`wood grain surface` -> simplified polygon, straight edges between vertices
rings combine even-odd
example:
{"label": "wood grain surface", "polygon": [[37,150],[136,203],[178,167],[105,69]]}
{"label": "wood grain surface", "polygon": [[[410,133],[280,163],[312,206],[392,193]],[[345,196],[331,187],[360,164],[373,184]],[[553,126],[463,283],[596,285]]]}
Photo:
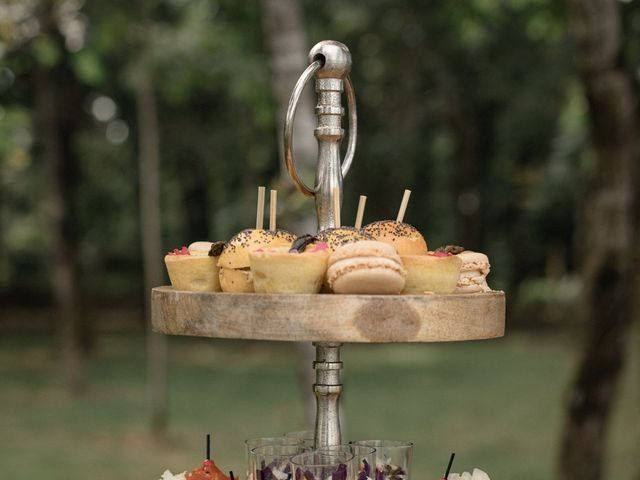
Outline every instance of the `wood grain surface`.
{"label": "wood grain surface", "polygon": [[157,287],[152,290],[152,321],[154,330],[165,334],[223,338],[287,341],[325,341],[367,343],[413,342],[439,342],[496,338],[504,335],[505,317],[505,296],[502,291],[476,294],[420,295],[348,295],[326,294],[260,294],[208,293],[177,291],[170,287]]}

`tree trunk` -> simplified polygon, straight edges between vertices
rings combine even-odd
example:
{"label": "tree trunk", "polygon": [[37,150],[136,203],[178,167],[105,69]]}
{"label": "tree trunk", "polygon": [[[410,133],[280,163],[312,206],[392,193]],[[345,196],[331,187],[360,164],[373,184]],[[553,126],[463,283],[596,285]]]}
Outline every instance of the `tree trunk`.
{"label": "tree trunk", "polygon": [[[308,65],[307,56],[309,48],[300,3],[296,0],[261,0],[263,25],[264,34],[271,53],[271,80],[272,90],[278,106],[278,143],[281,161],[280,178],[280,186],[287,189],[289,194],[299,194],[293,191],[293,185],[284,166],[283,139],[284,121],[291,93],[298,78]],[[294,155],[299,172],[310,172],[315,170],[317,153],[316,143],[313,132],[316,125],[310,88],[301,95],[297,110],[294,128],[294,136],[295,140]],[[308,343],[296,343],[299,382],[301,386],[305,417],[309,425],[313,425],[315,421],[315,399],[311,386],[315,382],[311,362],[316,358],[313,346]],[[291,228],[298,233],[316,231],[312,208],[307,208],[307,215]],[[280,215],[281,221],[286,219]]]}
{"label": "tree trunk", "polygon": [[[141,58],[136,71],[135,99],[137,112],[139,160],[140,215],[142,251],[143,256],[145,309],[147,333],[148,382],[152,432],[157,439],[162,439],[165,435],[168,422],[167,342],[165,336],[153,332],[151,328],[151,288],[161,285],[164,281],[162,260],[163,256],[161,237],[159,169],[160,158],[159,147],[159,132],[157,110],[152,72],[152,66],[149,60],[147,44],[141,47]],[[143,38],[148,38],[149,29],[145,23],[142,30],[146,33]]]}
{"label": "tree trunk", "polygon": [[76,183],[77,169],[72,143],[81,109],[81,98],[75,78],[66,64],[66,49],[55,24],[52,5],[45,2],[37,12],[43,35],[47,34],[55,42],[63,58],[53,65],[38,64],[34,71],[36,126],[38,134],[40,152],[44,158],[48,177],[49,192],[48,213],[53,234],[52,249],[52,288],[56,315],[56,327],[60,342],[61,366],[65,386],[70,393],[77,394],[83,389],[83,351],[81,337],[76,257],[77,236],[73,224],[73,193]]}
{"label": "tree trunk", "polygon": [[[271,54],[271,86],[278,108],[278,143],[281,161],[281,175],[286,178],[288,173],[284,167],[283,140],[284,121],[291,93],[296,82],[308,64],[307,58],[309,47],[300,3],[296,0],[261,0],[262,9],[263,29]],[[303,171],[315,171],[316,161],[316,143],[313,133],[316,123],[312,98],[313,84],[301,95],[297,110],[294,128],[295,148],[295,156],[298,168]],[[287,178],[286,184],[293,185]]]}
{"label": "tree trunk", "polygon": [[596,175],[585,204],[583,243],[578,247],[584,260],[582,272],[586,296],[586,313],[590,331],[570,397],[560,453],[559,472],[561,479],[597,480],[603,478],[605,438],[610,413],[623,369],[631,323],[632,281],[632,259],[631,240],[633,228],[632,203],[633,191],[631,167],[632,163],[635,102],[630,80],[618,64],[621,39],[618,2],[614,0],[567,0],[570,23],[590,110],[592,143],[597,155]]}

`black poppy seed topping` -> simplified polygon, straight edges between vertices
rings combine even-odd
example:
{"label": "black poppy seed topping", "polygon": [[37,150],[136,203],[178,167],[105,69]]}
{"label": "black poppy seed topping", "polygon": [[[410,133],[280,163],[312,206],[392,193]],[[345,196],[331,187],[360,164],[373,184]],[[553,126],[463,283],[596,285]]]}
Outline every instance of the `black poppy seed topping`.
{"label": "black poppy seed topping", "polygon": [[336,228],[331,228],[318,232],[317,236],[319,240],[328,243],[332,248],[336,248],[345,244],[363,240],[375,240],[375,238],[369,234],[364,232],[360,229],[356,229],[355,227],[338,227]]}
{"label": "black poppy seed topping", "polygon": [[392,220],[383,220],[374,222],[363,227],[363,230],[367,233],[377,238],[389,234],[396,236],[396,237],[407,236],[421,235],[419,231],[413,226],[407,223],[399,222]]}
{"label": "black poppy seed topping", "polygon": [[223,253],[230,253],[234,252],[238,249],[242,250],[251,247],[261,244],[269,244],[274,238],[281,238],[290,242],[297,238],[292,234],[285,230],[279,229],[274,231],[268,230],[245,229],[233,236],[226,244],[223,249]]}

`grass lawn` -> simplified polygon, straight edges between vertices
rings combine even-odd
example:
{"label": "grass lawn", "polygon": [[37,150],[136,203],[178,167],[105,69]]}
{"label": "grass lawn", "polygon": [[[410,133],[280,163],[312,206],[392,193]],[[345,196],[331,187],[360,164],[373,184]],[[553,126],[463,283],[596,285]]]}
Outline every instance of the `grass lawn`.
{"label": "grass lawn", "polygon": [[[83,397],[70,399],[60,387],[52,338],[39,334],[1,336],[0,341],[0,436],[0,467],[11,480],[30,479],[45,475],[49,480],[116,479],[156,480],[166,467],[176,472],[196,466],[203,457],[204,433],[213,432],[214,458],[223,470],[245,470],[243,440],[255,436],[268,436],[305,428],[294,369],[295,353],[291,345],[280,343],[242,342],[185,338],[170,338],[170,387],[171,419],[167,441],[157,444],[150,439],[147,428],[144,339],[141,334],[110,334],[99,337],[96,351],[88,366],[88,387]],[[413,479],[436,480],[446,465],[450,451],[457,453],[454,471],[481,467],[497,480],[548,480],[552,478],[567,387],[576,359],[575,339],[568,335],[509,333],[506,338],[495,341],[428,345],[348,345],[343,348],[345,390],[343,398],[345,439],[372,438],[404,439],[415,442]],[[638,351],[626,375],[610,434],[607,478],[631,479],[638,467]]]}

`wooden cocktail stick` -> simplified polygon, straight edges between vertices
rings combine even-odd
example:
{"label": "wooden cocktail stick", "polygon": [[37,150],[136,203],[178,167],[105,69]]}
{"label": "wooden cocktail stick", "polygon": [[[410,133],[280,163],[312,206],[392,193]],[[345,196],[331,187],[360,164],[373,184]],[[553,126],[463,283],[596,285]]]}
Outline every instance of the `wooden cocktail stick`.
{"label": "wooden cocktail stick", "polygon": [[363,195],[360,195],[357,213],[355,223],[354,225],[356,229],[360,229],[362,226],[363,218],[367,197]]}
{"label": "wooden cocktail stick", "polygon": [[411,190],[405,189],[401,204],[398,213],[396,220],[396,221],[401,222],[403,222],[406,211],[411,193]]}
{"label": "wooden cocktail stick", "polygon": [[341,227],[341,221],[340,202],[340,198],[339,191],[338,187],[334,187],[333,190],[334,207],[335,215],[335,223],[336,223],[335,227],[337,228]]}
{"label": "wooden cocktail stick", "polygon": [[270,224],[269,229],[275,232],[277,223],[276,224],[277,210],[277,190],[270,190],[270,212],[269,216]]}
{"label": "wooden cocktail stick", "polygon": [[265,190],[265,186],[258,186],[258,196],[256,216],[256,229],[263,229],[264,213]]}

